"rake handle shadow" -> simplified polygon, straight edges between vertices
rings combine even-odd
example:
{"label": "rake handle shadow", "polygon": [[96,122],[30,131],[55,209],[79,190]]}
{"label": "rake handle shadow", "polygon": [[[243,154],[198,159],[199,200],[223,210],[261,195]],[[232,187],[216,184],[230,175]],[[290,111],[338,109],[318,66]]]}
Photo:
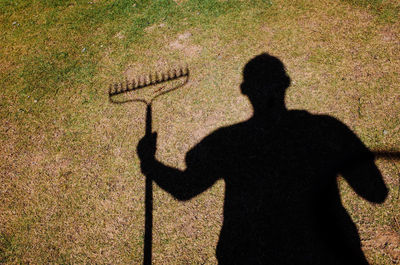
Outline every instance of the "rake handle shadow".
{"label": "rake handle shadow", "polygon": [[[144,244],[144,256],[143,265],[152,265],[152,237],[153,215],[153,188],[152,181],[150,177],[146,177],[145,184],[145,221]],[[152,107],[150,102],[146,108],[146,121],[145,136],[150,137],[152,133]]]}

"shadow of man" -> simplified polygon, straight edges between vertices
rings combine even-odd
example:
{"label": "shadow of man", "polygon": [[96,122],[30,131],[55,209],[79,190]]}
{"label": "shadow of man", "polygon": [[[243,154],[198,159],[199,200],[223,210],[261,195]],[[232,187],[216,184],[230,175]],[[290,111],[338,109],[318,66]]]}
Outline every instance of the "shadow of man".
{"label": "shadow of man", "polygon": [[290,85],[290,79],[282,62],[277,58],[265,53],[257,56],[247,63],[243,71],[242,93],[248,97],[254,107],[254,115],[247,121],[216,130],[187,153],[186,159],[187,169],[183,171],[165,165],[155,159],[156,145],[156,133],[139,141],[138,150],[142,171],[146,176],[152,179],[161,187],[179,200],[188,200],[208,189],[220,178],[225,180],[224,218],[216,253],[219,264],[368,264],[360,246],[360,239],[355,225],[341,203],[337,182],[338,174],[342,175],[358,195],[371,202],[382,203],[386,197],[388,192],[381,175],[374,163],[373,155],[347,126],[332,117],[324,115],[314,115],[304,111],[286,109],[284,101],[285,91]]}

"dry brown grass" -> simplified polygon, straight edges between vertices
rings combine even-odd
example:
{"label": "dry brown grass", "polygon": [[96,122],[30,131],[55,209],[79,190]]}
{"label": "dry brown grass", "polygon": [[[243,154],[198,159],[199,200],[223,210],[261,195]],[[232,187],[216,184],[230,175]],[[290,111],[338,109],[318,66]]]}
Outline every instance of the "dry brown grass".
{"label": "dry brown grass", "polygon": [[[153,127],[159,134],[157,158],[168,165],[183,169],[185,153],[204,137],[217,128],[247,119],[253,113],[249,103],[239,90],[242,68],[249,59],[262,52],[268,52],[279,57],[284,62],[293,81],[286,100],[288,108],[305,109],[313,113],[325,113],[338,118],[354,130],[367,146],[373,149],[400,149],[400,24],[380,22],[375,13],[342,2],[318,1],[276,1],[264,8],[245,8],[228,12],[206,23],[185,17],[175,22],[158,22],[143,32],[143,39],[128,46],[123,45],[127,35],[120,29],[109,42],[96,43],[95,63],[97,68],[89,82],[66,84],[57,96],[40,99],[19,94],[17,89],[25,84],[16,74],[25,64],[10,47],[2,48],[6,57],[0,59],[0,70],[5,81],[15,77],[13,88],[1,95],[0,144],[0,257],[6,263],[88,263],[139,264],[142,260],[144,212],[144,178],[140,172],[136,149],[137,143],[144,133],[145,107],[139,104],[113,105],[107,102],[107,85],[112,81],[181,63],[187,61],[191,70],[191,80],[186,86],[155,102]],[[153,264],[216,264],[214,254],[222,218],[224,183],[219,181],[213,188],[188,202],[178,202],[156,186],[154,191]],[[377,163],[390,189],[389,199],[382,205],[372,205],[358,198],[345,183],[341,184],[343,202],[358,226],[365,251],[372,264],[395,264],[400,262],[399,236],[400,232],[399,161],[379,159]],[[91,33],[99,36],[115,25],[104,24]],[[25,54],[32,43],[21,43],[13,47]],[[178,1],[184,7],[187,1]]]}

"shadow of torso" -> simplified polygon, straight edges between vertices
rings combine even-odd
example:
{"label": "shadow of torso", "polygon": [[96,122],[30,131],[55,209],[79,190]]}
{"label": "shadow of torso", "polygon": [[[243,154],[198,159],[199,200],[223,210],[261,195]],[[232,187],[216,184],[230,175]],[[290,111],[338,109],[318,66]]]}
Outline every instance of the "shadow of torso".
{"label": "shadow of torso", "polygon": [[386,198],[388,191],[380,173],[374,162],[374,156],[348,127],[333,117],[321,115],[313,115],[305,111],[287,110],[284,101],[286,91],[291,81],[282,62],[278,58],[263,52],[249,61],[243,69],[243,81],[240,86],[241,93],[247,96],[253,106],[254,114],[248,121],[216,130],[187,153],[186,160],[187,169],[183,171],[170,167],[155,159],[157,134],[149,134],[138,143],[138,150],[142,172],[161,187],[179,200],[188,200],[207,190],[219,179],[223,179],[225,184],[224,220],[216,252],[219,264],[262,264],[355,265],[368,264],[361,249],[357,229],[341,202],[337,182],[338,175],[342,176],[358,195],[371,202],[382,203]]}
{"label": "shadow of torso", "polygon": [[349,182],[356,191],[369,190],[361,186],[378,182],[376,196],[383,196],[384,186],[379,171],[373,166],[372,180],[358,183],[360,177],[345,173],[348,168],[355,165],[365,158],[373,165],[370,152],[352,132],[344,124],[329,116],[312,115],[304,111],[286,111],[280,118],[273,121],[252,119],[242,123],[219,129],[207,137],[187,154],[187,167],[197,171],[203,182],[213,182],[210,178],[224,178],[225,186],[224,220],[217,249],[217,257],[220,264],[368,264],[361,250],[357,229],[341,203],[337,183],[338,173],[351,178]]}

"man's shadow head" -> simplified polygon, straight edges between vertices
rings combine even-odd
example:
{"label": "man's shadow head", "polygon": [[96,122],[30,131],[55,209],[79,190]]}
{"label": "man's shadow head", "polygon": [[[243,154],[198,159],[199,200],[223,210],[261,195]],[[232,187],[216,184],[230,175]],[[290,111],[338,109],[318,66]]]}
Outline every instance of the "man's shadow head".
{"label": "man's shadow head", "polygon": [[286,72],[284,64],[277,58],[266,53],[262,53],[249,61],[245,66],[243,70],[243,81],[241,85],[241,92],[249,98],[254,108],[255,114],[258,113],[258,114],[271,111],[273,109],[285,109],[284,101],[285,93],[291,82],[290,78]]}

